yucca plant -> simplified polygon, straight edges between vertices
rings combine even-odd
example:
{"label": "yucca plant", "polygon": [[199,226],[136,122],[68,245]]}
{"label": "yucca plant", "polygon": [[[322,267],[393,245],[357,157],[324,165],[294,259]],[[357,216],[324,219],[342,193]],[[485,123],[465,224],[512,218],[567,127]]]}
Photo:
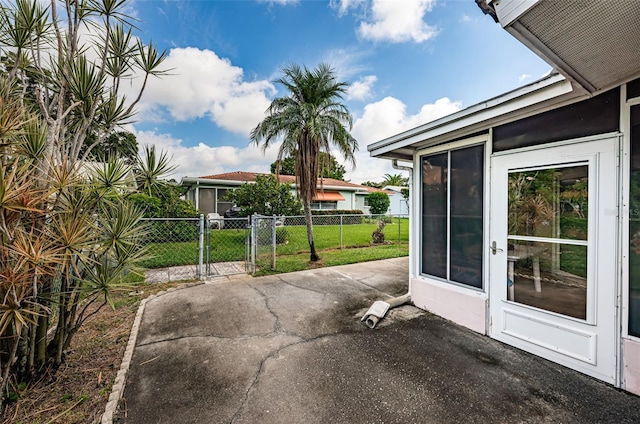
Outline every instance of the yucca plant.
{"label": "yucca plant", "polygon": [[[120,286],[125,275],[136,270],[136,261],[144,254],[139,247],[144,231],[139,222],[143,214],[127,200],[127,195],[136,188],[133,170],[124,162],[110,159],[100,164],[87,163],[91,151],[119,126],[130,121],[149,77],[162,75],[161,65],[166,55],[151,44],[146,45],[133,37],[131,19],[122,12],[127,0],[51,1],[48,5],[38,0],[18,0],[0,4],[0,213],[0,388],[5,394],[11,381],[24,381],[46,367],[55,367],[61,363],[74,335],[86,319],[111,302],[111,293]],[[139,93],[130,101],[118,90],[125,81],[134,85],[138,80]],[[151,170],[158,166],[149,162]]]}

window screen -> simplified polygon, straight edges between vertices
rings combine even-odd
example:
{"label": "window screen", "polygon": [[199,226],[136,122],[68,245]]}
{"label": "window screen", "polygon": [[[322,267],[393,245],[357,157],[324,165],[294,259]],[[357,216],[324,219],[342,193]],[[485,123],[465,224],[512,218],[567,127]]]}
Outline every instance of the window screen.
{"label": "window screen", "polygon": [[631,108],[631,157],[630,190],[629,231],[629,238],[630,242],[629,253],[629,334],[640,338],[640,106],[635,106]]}
{"label": "window screen", "polygon": [[632,81],[627,84],[627,99],[631,99],[633,98],[640,97],[640,78],[639,78]]}
{"label": "window screen", "polygon": [[201,213],[206,214],[210,213],[215,212],[214,197],[215,193],[215,189],[211,188],[204,188],[200,187],[198,191],[199,202],[198,203],[199,209]]}
{"label": "window screen", "polygon": [[496,127],[493,130],[493,151],[497,152],[515,148],[525,147],[558,141],[618,131],[619,127],[619,89],[616,88],[593,98]]}
{"label": "window screen", "polygon": [[422,273],[482,289],[483,252],[483,239],[484,145],[471,147],[422,157]]}

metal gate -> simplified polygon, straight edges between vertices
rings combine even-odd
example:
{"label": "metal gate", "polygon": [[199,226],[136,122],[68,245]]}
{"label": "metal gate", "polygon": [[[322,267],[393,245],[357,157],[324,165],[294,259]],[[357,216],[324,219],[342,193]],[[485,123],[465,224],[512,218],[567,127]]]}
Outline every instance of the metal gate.
{"label": "metal gate", "polygon": [[256,269],[260,266],[275,269],[277,237],[276,229],[284,224],[286,217],[270,216],[266,216],[254,214],[251,218],[250,222],[251,232],[249,239],[249,250],[250,254],[249,267],[251,273],[255,275]]}
{"label": "metal gate", "polygon": [[253,272],[253,267],[251,263],[250,244],[251,229],[249,225],[249,218],[225,218],[214,216],[207,216],[204,224],[203,260],[204,268],[202,277],[212,277],[226,275],[241,274]]}

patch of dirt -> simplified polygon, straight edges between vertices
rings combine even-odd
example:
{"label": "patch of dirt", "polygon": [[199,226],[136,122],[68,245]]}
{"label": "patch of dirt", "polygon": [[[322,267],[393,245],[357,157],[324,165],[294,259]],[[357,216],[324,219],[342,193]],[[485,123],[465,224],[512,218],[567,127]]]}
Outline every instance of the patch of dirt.
{"label": "patch of dirt", "polygon": [[321,257],[316,261],[312,261],[314,262],[309,261],[308,264],[308,269],[315,269],[324,267],[325,265]]}
{"label": "patch of dirt", "polygon": [[75,424],[98,423],[104,411],[128,341],[130,331],[141,300],[160,291],[180,285],[185,282],[172,282],[163,284],[143,285],[129,288],[127,291],[113,295],[115,310],[107,306],[91,317],[77,333],[71,343],[71,348],[66,354],[66,360],[55,373],[45,372],[34,381],[28,383],[26,388],[17,391],[19,395],[17,401],[8,404],[0,417],[2,424],[41,424],[48,423]]}

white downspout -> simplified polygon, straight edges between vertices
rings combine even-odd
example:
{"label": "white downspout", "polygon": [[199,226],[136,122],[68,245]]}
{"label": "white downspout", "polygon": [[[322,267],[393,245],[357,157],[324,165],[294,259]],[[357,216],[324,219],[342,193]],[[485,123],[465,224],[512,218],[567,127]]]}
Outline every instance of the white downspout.
{"label": "white downspout", "polygon": [[[411,302],[410,283],[407,289],[407,293],[401,296],[381,301],[376,301],[363,316],[361,320],[371,329],[375,328],[378,322],[384,318],[388,310],[405,304]],[[409,172],[409,186],[410,200],[412,197],[413,175],[413,167],[399,166],[397,159],[392,159],[392,167],[397,170],[405,171]],[[412,233],[411,229],[413,220],[412,222],[413,201],[411,201],[409,209],[409,246],[411,250],[412,243]],[[414,258],[410,251],[409,280],[413,277],[413,266]]]}
{"label": "white downspout", "polygon": [[[414,220],[413,222],[414,214],[414,197],[416,197],[413,192],[414,174],[413,175],[414,168],[412,167],[398,165],[398,160],[393,158],[392,163],[392,167],[397,170],[406,171],[409,173],[408,187],[409,191],[409,206],[408,210],[409,214],[409,243],[410,253],[409,276],[410,279],[414,277],[415,263],[416,256],[411,252],[413,239],[414,235],[412,229],[414,226]],[[410,290],[409,288],[408,292],[409,294]]]}
{"label": "white downspout", "polygon": [[199,181],[196,181],[195,194],[195,202],[194,202],[196,210],[199,210]]}

